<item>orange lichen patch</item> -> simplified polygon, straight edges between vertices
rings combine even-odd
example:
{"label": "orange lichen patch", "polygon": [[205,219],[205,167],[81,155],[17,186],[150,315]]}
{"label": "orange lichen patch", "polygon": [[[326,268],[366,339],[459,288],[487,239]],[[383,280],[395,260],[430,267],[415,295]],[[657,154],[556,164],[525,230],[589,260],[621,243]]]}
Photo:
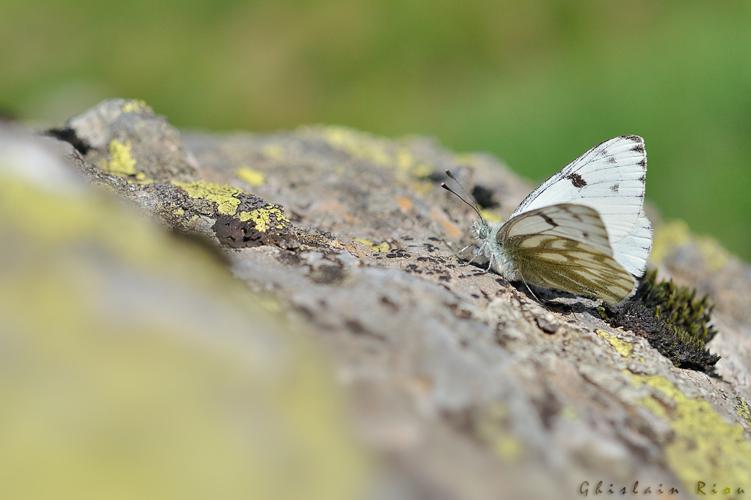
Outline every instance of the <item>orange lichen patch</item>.
{"label": "orange lichen patch", "polygon": [[351,223],[356,222],[356,218],[349,213],[349,209],[339,201],[330,199],[324,199],[312,204],[308,210],[309,214],[329,214],[334,215],[342,221],[346,223]]}
{"label": "orange lichen patch", "polygon": [[431,218],[440,224],[442,228],[444,233],[449,237],[453,239],[458,239],[462,237],[463,232],[457,225],[453,223],[443,211],[436,207],[431,210]]}
{"label": "orange lichen patch", "polygon": [[410,212],[413,207],[413,203],[411,199],[405,196],[397,196],[396,199],[397,204],[400,210],[404,213]]}

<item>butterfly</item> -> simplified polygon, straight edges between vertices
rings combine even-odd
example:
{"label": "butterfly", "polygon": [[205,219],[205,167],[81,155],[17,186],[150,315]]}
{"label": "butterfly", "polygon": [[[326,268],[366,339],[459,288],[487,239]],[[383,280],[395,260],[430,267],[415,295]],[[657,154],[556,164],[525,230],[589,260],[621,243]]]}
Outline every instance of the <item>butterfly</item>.
{"label": "butterfly", "polygon": [[[529,284],[601,300],[613,306],[633,294],[637,278],[643,277],[652,244],[652,228],[643,208],[647,165],[644,139],[635,135],[625,135],[608,140],[592,148],[551,177],[526,197],[505,222],[492,224],[486,221],[477,207],[442,182],[443,187],[472,207],[480,218],[472,226],[472,235],[479,241],[474,256],[485,256],[489,262],[488,267],[510,281],[522,281],[529,289]],[[451,173],[447,172],[448,176],[458,183]]]}

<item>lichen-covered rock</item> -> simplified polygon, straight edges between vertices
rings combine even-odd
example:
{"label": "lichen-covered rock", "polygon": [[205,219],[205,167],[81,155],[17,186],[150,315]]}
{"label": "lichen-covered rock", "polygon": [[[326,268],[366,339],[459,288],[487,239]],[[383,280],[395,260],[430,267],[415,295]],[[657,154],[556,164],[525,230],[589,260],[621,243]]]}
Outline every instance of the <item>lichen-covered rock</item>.
{"label": "lichen-covered rock", "polygon": [[72,152],[20,130],[0,126],[0,385],[0,469],[2,498],[16,499],[81,498],[196,499],[214,498],[245,499],[251,498],[347,500],[364,490],[364,454],[347,434],[342,407],[327,369],[308,343],[293,332],[301,327],[268,310],[273,303],[249,292],[232,278],[220,260],[200,246],[185,244],[104,193],[96,193],[62,160]]}
{"label": "lichen-covered rock", "polygon": [[[751,269],[708,240],[695,238],[678,223],[663,223],[656,231],[654,264],[663,275],[708,294],[715,303],[715,336],[708,347],[723,358],[716,365],[718,377],[676,367],[639,334],[606,324],[590,302],[543,304],[496,276],[457,260],[455,253],[466,244],[472,213],[437,187],[446,169],[452,169],[480,202],[487,218],[506,217],[531,187],[498,162],[484,155],[455,155],[422,138],[387,140],[339,127],[311,127],[278,134],[180,134],[145,107],[130,101],[109,101],[69,121],[58,136],[80,146],[74,165],[95,183],[107,185],[175,230],[201,235],[221,249],[233,274],[251,291],[269,293],[284,311],[307,324],[315,341],[326,349],[347,399],[360,440],[379,458],[369,498],[444,498],[448,499],[575,498],[610,489],[692,498],[713,488],[739,498],[738,487],[751,493],[751,316]],[[141,137],[145,130],[161,139]]]}

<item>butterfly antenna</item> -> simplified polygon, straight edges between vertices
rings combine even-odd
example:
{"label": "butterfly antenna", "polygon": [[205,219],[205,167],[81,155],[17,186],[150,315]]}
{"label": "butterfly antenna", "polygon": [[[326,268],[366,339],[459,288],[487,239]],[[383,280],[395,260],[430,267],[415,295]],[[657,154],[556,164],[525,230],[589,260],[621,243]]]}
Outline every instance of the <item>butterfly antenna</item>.
{"label": "butterfly antenna", "polygon": [[[471,203],[463,196],[456,191],[451,188],[444,182],[442,182],[441,187],[454,195],[467,205],[474,210],[480,219],[484,221],[484,218],[481,213],[479,209],[475,204]],[[468,193],[464,187],[452,173],[450,170],[446,170],[445,174],[457,184],[463,192],[466,197]]]}

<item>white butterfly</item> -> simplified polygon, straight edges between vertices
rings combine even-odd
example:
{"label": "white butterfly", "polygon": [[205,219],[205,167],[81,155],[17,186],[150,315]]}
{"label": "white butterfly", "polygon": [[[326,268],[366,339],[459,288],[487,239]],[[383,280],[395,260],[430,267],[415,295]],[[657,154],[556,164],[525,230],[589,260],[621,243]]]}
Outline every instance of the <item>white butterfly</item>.
{"label": "white butterfly", "polygon": [[[526,197],[504,224],[488,224],[473,205],[481,219],[472,225],[473,236],[479,240],[476,256],[483,255],[489,259],[489,267],[510,281],[521,280],[525,283],[603,300],[610,304],[616,304],[630,295],[636,286],[635,278],[643,276],[652,243],[651,225],[643,210],[646,173],[646,153],[642,137],[632,135],[613,138],[591,149],[546,181]],[[445,188],[464,199],[444,184]]]}

